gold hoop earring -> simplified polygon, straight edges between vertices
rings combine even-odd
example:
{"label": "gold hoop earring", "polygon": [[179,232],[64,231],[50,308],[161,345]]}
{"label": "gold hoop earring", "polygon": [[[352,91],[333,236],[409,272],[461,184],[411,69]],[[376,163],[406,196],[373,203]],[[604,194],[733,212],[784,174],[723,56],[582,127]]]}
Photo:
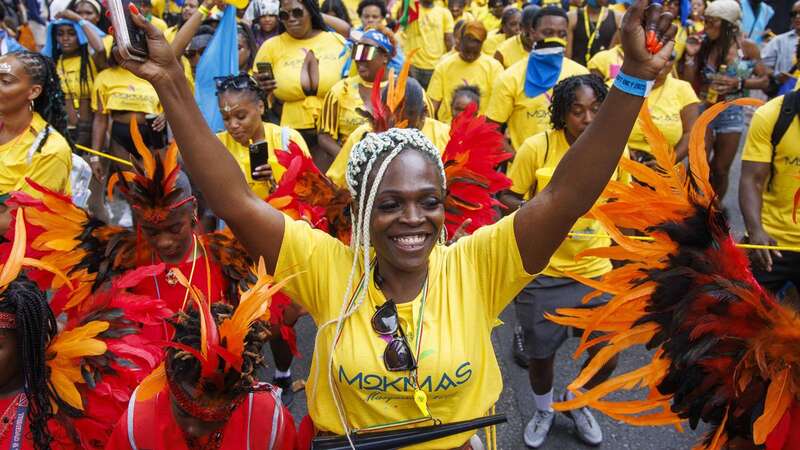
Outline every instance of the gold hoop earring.
{"label": "gold hoop earring", "polygon": [[33,112],[34,106],[34,102],[32,99],[29,105],[29,111],[32,112]]}

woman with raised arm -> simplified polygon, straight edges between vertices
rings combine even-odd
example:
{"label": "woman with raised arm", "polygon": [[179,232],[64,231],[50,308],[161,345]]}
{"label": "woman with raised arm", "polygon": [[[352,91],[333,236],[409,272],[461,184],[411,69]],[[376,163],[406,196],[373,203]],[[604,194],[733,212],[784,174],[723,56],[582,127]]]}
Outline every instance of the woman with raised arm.
{"label": "woman with raised arm", "polygon": [[[648,89],[671,55],[673,30],[670,17],[659,17],[658,5],[644,21],[647,0],[638,0],[629,11],[623,26],[624,66],[595,120],[574,144],[555,171],[548,187],[516,212],[450,246],[437,245],[443,227],[445,182],[439,151],[416,129],[394,129],[378,134],[369,133],[353,150],[345,177],[353,197],[353,247],[349,247],[303,222],[290,219],[252,193],[235,161],[205,125],[174,55],[158,31],[134,10],[133,21],[147,32],[150,55],[147,62],[123,61],[124,66],[153,84],[160,96],[189,172],[205,193],[212,208],[230,227],[253,256],[265,258],[267,269],[281,279],[296,272],[283,291],[302,302],[319,326],[308,391],[310,416],[318,433],[348,434],[353,431],[424,423],[430,421],[447,423],[483,416],[498,399],[503,384],[489,334],[496,319],[515,294],[543,269],[574,223],[595,203],[616,167]],[[428,443],[417,448],[470,449],[473,435],[464,433]],[[664,48],[652,55],[645,47],[645,27],[655,31]]]}

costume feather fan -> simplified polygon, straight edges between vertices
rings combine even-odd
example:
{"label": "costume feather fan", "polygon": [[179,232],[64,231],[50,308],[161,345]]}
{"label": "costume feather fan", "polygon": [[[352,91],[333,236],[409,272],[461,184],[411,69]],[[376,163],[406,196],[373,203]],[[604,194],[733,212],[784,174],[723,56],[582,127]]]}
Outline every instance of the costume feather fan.
{"label": "costume feather fan", "polygon": [[[793,439],[800,424],[800,318],[796,311],[777,302],[752,276],[746,254],[737,248],[710,184],[704,138],[707,125],[721,111],[731,104],[758,105],[756,100],[742,99],[710,107],[698,120],[690,136],[689,175],[681,165],[675,166],[668,145],[654,131],[649,115],[643,113],[644,127],[659,166],[656,170],[623,158],[620,164],[640,182],[629,185],[611,181],[604,195],[616,201],[597,205],[590,213],[606,227],[618,245],[613,247],[589,250],[583,254],[629,261],[597,281],[574,276],[577,280],[614,296],[608,304],[590,309],[560,309],[550,320],[586,330],[577,354],[601,342],[606,344],[568,388],[578,395],[575,399],[553,405],[560,411],[589,405],[618,420],[637,425],[679,424],[686,419],[693,428],[701,421],[709,423],[709,433],[697,447],[715,450],[746,441],[771,450],[797,448],[798,441]],[[614,377],[584,392],[579,391],[608,360],[630,347],[642,344],[655,351],[651,361],[643,367]],[[604,397],[613,391],[646,388],[649,392],[645,399],[623,402],[604,401]],[[628,239],[619,228],[635,229],[655,239],[651,242]],[[587,340],[592,330],[606,333],[597,339]]]}

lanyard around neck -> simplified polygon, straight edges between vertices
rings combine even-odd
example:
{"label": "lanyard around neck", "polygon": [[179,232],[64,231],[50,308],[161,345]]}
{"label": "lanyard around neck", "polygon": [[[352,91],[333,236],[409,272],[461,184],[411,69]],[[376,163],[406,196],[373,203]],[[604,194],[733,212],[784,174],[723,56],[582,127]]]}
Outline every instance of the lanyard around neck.
{"label": "lanyard around neck", "polygon": [[586,54],[586,62],[588,62],[592,55],[591,54],[592,46],[606,17],[607,11],[607,7],[602,7],[596,24],[593,30],[591,28],[591,22],[589,16],[589,10],[587,7],[584,11],[584,25],[586,34],[588,38]]}

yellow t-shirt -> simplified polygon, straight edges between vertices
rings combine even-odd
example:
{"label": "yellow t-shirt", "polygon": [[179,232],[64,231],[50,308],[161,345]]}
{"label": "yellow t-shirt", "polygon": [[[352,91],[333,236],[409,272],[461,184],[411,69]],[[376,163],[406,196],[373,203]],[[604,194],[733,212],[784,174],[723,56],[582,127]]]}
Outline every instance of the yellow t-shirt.
{"label": "yellow t-shirt", "polygon": [[[274,179],[279,182],[286,170],[278,161],[274,149],[284,149],[283,140],[284,131],[288,140],[296,143],[305,154],[310,154],[307,145],[300,133],[295,130],[286,127],[282,127],[269,123],[263,122],[265,141],[268,145],[268,163],[272,170]],[[250,165],[249,148],[235,141],[226,130],[217,134],[218,138],[235,158],[244,174],[248,184],[253,192],[261,198],[266,198],[269,194],[270,187],[268,181],[257,181],[252,179],[252,169]]]}
{"label": "yellow t-shirt", "polygon": [[[158,18],[163,18],[165,10],[167,8],[169,13],[176,14],[181,14],[181,7],[174,0],[151,0],[151,8],[152,14]],[[168,1],[168,8],[166,6],[167,1]]]}
{"label": "yellow t-shirt", "polygon": [[163,33],[167,32],[168,25],[161,19],[155,16],[151,16],[149,20],[150,23],[154,25],[157,29]]}
{"label": "yellow t-shirt", "polygon": [[[800,120],[795,117],[774,151],[774,174],[768,190],[766,182],[762,198],[763,200],[761,218],[764,230],[782,246],[800,246],[800,226],[792,221],[793,200],[795,193],[800,187],[800,179],[796,178],[800,171],[800,148],[797,144],[800,140]],[[783,97],[777,97],[757,109],[752,118],[742,156],[742,160],[770,164],[772,157],[771,135],[782,105]]]}
{"label": "yellow t-shirt", "polygon": [[340,81],[334,85],[325,97],[319,122],[318,131],[329,135],[342,144],[355,129],[367,122],[366,118],[358,113],[357,109],[365,110],[366,106],[359,92],[359,86],[362,82],[361,76],[356,75]]}
{"label": "yellow t-shirt", "polygon": [[623,59],[623,54],[621,46],[616,46],[610,49],[599,51],[587,62],[587,69],[598,72],[602,75],[605,81],[608,82],[614,79],[618,73],[622,65]]}
{"label": "yellow t-shirt", "polygon": [[158,96],[152,85],[147,81],[136,76],[124,68],[118,66],[103,70],[96,78],[92,95],[92,109],[98,112],[100,105],[105,113],[112,111],[122,111],[141,112],[147,114],[160,114],[162,110]]}
{"label": "yellow t-shirt", "polygon": [[[556,167],[570,148],[563,130],[549,130],[535,135],[527,139],[517,151],[514,162],[509,169],[508,176],[512,182],[511,191],[529,199],[532,193],[540,193],[550,180]],[[612,242],[607,238],[582,237],[582,238],[566,238],[553,255],[548,266],[541,274],[553,277],[566,277],[565,272],[571,272],[591,278],[605,274],[612,269],[610,260],[603,258],[587,257],[576,260],[576,255],[582,251],[589,249],[609,246]],[[605,233],[599,222],[593,219],[580,218],[572,228],[572,232],[591,234]],[[613,179],[619,179],[618,172],[614,172]],[[624,178],[629,182],[629,177]]]}
{"label": "yellow t-shirt", "polygon": [[167,42],[171,43],[173,42],[176,35],[179,30],[179,26],[171,26],[173,27],[169,27],[164,33],[164,36],[167,41]]}
{"label": "yellow t-shirt", "polygon": [[[552,90],[533,98],[527,97],[524,91],[524,83],[528,62],[526,57],[507,69],[497,80],[493,88],[491,98],[485,115],[490,119],[499,123],[508,123],[507,131],[513,147],[518,150],[526,138],[549,128],[550,124],[549,107]],[[588,74],[588,70],[583,66],[565,57],[559,77],[559,81],[574,75]]]}
{"label": "yellow t-shirt", "polygon": [[[339,186],[343,188],[347,187],[345,176],[347,165],[352,149],[363,137],[367,133],[371,131],[371,124],[366,123],[354,130],[342,146],[340,151],[326,173],[326,176]],[[441,153],[443,153],[450,138],[450,127],[448,124],[426,117],[421,131],[434,145]]]}
{"label": "yellow t-shirt", "polygon": [[499,30],[495,30],[488,33],[486,40],[482,43],[482,52],[489,56],[493,56],[499,44],[503,42],[507,39],[506,35]]}
{"label": "yellow t-shirt", "polygon": [[501,18],[494,16],[487,7],[478,18],[483,24],[487,31],[491,32],[492,31],[499,30],[501,21]]}
{"label": "yellow t-shirt", "polygon": [[407,55],[415,49],[420,49],[413,55],[412,65],[421,69],[432,70],[440,59],[447,51],[444,38],[445,34],[452,33],[454,24],[452,16],[448,9],[440,6],[434,6],[428,9],[420,5],[419,12],[419,18],[408,26],[404,33],[404,42],[403,47]]}
{"label": "yellow t-shirt", "polygon": [[[273,94],[283,102],[281,125],[300,130],[315,129],[325,95],[341,79],[340,75],[342,67],[349,54],[341,55],[345,40],[337,33],[324,31],[309,39],[299,40],[292,37],[286,32],[264,42],[256,54],[254,65],[260,62],[268,62],[272,64],[274,74],[277,81],[277,87]],[[312,50],[319,61],[319,84],[316,96],[306,97],[301,85],[301,71],[307,50]]]}
{"label": "yellow t-shirt", "polygon": [[61,57],[58,61],[56,66],[59,77],[62,90],[66,98],[76,101],[86,98],[90,98],[94,81],[97,75],[95,64],[89,57],[86,78],[86,84],[81,85],[80,78],[81,56]]}
{"label": "yellow t-shirt", "polygon": [[[502,389],[502,378],[491,341],[491,331],[500,312],[533,277],[525,272],[515,238],[512,215],[492,225],[486,226],[451,246],[435,246],[430,256],[427,295],[421,293],[415,300],[397,306],[400,323],[418,360],[418,377],[420,388],[427,393],[429,409],[433,417],[446,423],[484,416],[497,400]],[[372,328],[370,320],[378,306],[385,303],[385,297],[374,285],[374,276],[370,274],[365,278],[366,300],[344,323],[341,335],[333,355],[332,376],[346,410],[346,419],[352,427],[360,428],[417,418],[421,415],[414,401],[408,372],[388,372],[382,357],[387,344]],[[276,273],[282,277],[299,272],[282,290],[305,307],[318,325],[337,318],[341,309],[353,256],[351,248],[325,233],[287,217]],[[307,387],[309,414],[318,429],[343,434],[328,381],[331,368],[329,357],[336,324],[320,329]],[[447,449],[461,447],[475,431],[469,431],[458,435],[406,448],[411,449]],[[418,333],[422,336],[419,354],[416,346]],[[357,273],[353,284],[360,284],[361,274]],[[420,323],[424,326],[421,333],[416,332]],[[417,426],[432,425],[428,422]]]}
{"label": "yellow t-shirt", "polygon": [[[674,78],[670,74],[665,80],[664,84],[652,90],[648,98],[647,103],[654,123],[666,139],[673,148],[680,140],[684,132],[681,117],[681,111],[688,105],[699,103],[699,99],[690,83]],[[634,126],[628,141],[628,145],[631,149],[649,152],[651,148],[645,137],[638,119]]]}
{"label": "yellow t-shirt", "polygon": [[503,59],[502,65],[507,69],[516,63],[528,57],[529,53],[524,46],[521,39],[521,35],[515,36],[505,40],[498,45],[496,51],[502,55]]}
{"label": "yellow t-shirt", "polygon": [[503,71],[502,65],[493,57],[481,54],[478,59],[472,62],[465,62],[458,53],[443,59],[435,68],[427,90],[427,95],[431,100],[440,102],[437,116],[438,120],[449,123],[452,118],[451,104],[453,92],[457,87],[465,85],[476,85],[480,90],[480,114],[484,114],[491,95],[491,89],[494,81]]}
{"label": "yellow t-shirt", "polygon": [[30,127],[21,135],[0,146],[0,194],[21,190],[33,195],[40,195],[24,181],[29,178],[41,185],[55,191],[67,194],[71,193],[69,176],[72,167],[71,150],[65,138],[51,127],[46,141],[40,151],[33,153],[36,149],[33,145],[47,123],[38,113],[34,112]]}

